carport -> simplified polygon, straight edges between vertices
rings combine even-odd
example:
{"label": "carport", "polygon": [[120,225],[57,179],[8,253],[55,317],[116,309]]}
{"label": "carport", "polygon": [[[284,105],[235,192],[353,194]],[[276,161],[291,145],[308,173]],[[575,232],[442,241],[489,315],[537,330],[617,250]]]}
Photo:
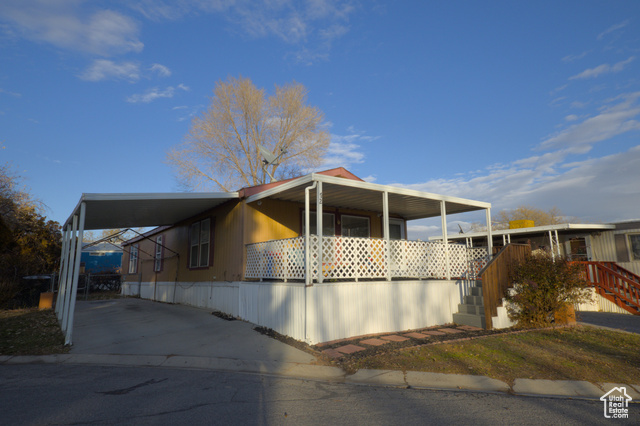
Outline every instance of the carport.
{"label": "carport", "polygon": [[65,337],[65,344],[72,345],[73,322],[78,284],[83,235],[84,230],[162,226],[175,224],[205,210],[213,208],[227,201],[240,198],[237,192],[230,193],[188,193],[124,194],[120,193],[110,194],[83,194],[73,211],[63,226],[63,235],[59,276],[60,285],[56,301],[55,311]]}

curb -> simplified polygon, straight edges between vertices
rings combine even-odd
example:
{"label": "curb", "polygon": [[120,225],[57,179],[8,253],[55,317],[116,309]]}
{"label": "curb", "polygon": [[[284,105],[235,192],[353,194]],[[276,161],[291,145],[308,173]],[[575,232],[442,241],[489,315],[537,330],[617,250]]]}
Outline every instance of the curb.
{"label": "curb", "polygon": [[449,374],[425,372],[388,370],[358,370],[354,375],[348,375],[341,369],[334,367],[286,362],[231,359],[185,356],[90,354],[61,354],[59,355],[25,356],[0,356],[0,365],[53,364],[180,368],[268,375],[308,380],[350,384],[416,389],[494,393],[503,393],[521,396],[599,400],[601,396],[615,387],[624,386],[633,399],[632,403],[640,403],[640,384],[631,385],[606,383],[596,384],[584,381],[577,381],[533,379],[516,379],[513,386],[499,380],[483,376]]}

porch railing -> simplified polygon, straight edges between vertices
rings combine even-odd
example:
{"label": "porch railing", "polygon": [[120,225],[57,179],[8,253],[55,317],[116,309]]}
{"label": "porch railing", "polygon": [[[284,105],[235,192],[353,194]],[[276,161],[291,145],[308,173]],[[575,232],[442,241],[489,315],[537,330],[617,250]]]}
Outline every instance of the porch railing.
{"label": "porch railing", "polygon": [[[317,280],[320,269],[324,280],[343,279],[351,280],[385,278],[389,275],[392,278],[446,278],[447,272],[445,246],[442,242],[434,242],[395,240],[389,241],[389,248],[385,239],[330,236],[322,237],[322,264],[320,268],[317,254],[318,240],[317,234],[310,237],[311,267],[312,279]],[[247,258],[245,277],[250,279],[305,280],[305,241],[304,236],[280,240],[275,240],[247,245]],[[487,249],[481,247],[469,248],[461,244],[448,244],[451,277],[461,277],[473,279],[488,262]]]}

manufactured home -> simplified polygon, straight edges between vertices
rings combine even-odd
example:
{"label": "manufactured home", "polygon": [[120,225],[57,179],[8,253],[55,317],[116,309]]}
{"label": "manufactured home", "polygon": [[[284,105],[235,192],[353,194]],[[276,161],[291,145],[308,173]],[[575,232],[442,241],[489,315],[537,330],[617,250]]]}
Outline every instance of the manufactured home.
{"label": "manufactured home", "polygon": [[[365,182],[341,167],[289,180],[247,188],[231,193],[217,193],[215,202],[170,223],[165,224],[123,244],[123,294],[164,302],[186,304],[220,311],[306,342],[315,343],[368,334],[406,330],[451,323],[459,305],[467,294],[470,282],[487,261],[489,250],[485,247],[468,248],[463,244],[407,240],[407,221],[441,216],[446,241],[447,215],[483,210],[490,221],[490,203],[481,202]],[[167,199],[164,209],[177,208],[171,206]]]}

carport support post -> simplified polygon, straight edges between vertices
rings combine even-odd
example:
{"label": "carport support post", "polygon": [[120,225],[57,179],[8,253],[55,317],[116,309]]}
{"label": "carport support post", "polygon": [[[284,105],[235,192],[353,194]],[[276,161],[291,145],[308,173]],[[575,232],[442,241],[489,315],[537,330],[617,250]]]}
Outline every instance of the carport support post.
{"label": "carport support post", "polygon": [[440,201],[441,209],[442,231],[442,238],[444,246],[445,264],[446,269],[445,274],[446,274],[445,278],[448,280],[451,280],[450,262],[448,244],[447,226],[446,215],[446,205],[444,200]]}
{"label": "carport support post", "polygon": [[76,235],[78,223],[78,215],[73,215],[69,246],[69,258],[65,281],[65,286],[63,306],[63,312],[61,326],[62,331],[66,334],[68,320],[69,308],[71,301],[70,296],[71,292],[72,274],[74,266],[75,253],[74,249],[76,245]]}
{"label": "carport support post", "polygon": [[56,300],[55,312],[59,321],[61,321],[63,312],[65,288],[66,288],[66,277],[68,265],[69,251],[69,227],[65,226],[63,234],[62,233],[63,239],[61,251],[61,263],[58,282],[58,294]]}
{"label": "carport support post", "polygon": [[[82,247],[82,243],[84,227],[86,207],[86,203],[82,202],[80,208],[80,222],[76,246],[76,252],[73,275],[73,278],[71,290],[71,297],[67,328],[66,329],[66,338],[65,345],[72,345],[72,339],[73,323],[75,308],[77,293],[78,281],[80,268]],[[74,222],[75,220],[76,216],[74,216]]]}

